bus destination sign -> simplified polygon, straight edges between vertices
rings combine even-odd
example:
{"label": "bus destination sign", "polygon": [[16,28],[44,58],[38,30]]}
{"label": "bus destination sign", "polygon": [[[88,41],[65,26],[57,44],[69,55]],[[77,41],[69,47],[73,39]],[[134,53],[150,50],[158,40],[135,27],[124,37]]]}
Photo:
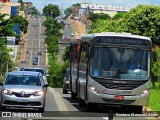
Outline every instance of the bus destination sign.
{"label": "bus destination sign", "polygon": [[96,43],[99,44],[104,44],[104,43],[108,44],[106,43],[111,44],[121,44],[134,45],[145,46],[149,46],[149,41],[144,39],[130,38],[128,38],[124,37],[126,38],[122,37],[97,37],[96,39]]}

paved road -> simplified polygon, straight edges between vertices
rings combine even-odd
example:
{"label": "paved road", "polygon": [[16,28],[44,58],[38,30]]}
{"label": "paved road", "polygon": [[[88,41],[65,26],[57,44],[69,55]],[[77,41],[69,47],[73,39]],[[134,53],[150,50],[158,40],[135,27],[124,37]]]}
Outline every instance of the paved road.
{"label": "paved road", "polygon": [[65,43],[69,43],[70,41],[70,40],[74,37],[70,35],[75,33],[74,32],[73,28],[70,24],[66,24],[64,27],[64,30],[62,32],[63,34],[62,39],[58,40],[60,41],[58,42],[63,44],[59,44],[60,51],[59,52],[59,58],[58,56],[59,60],[59,63],[63,63],[62,58],[63,53],[64,55],[64,51],[67,46],[69,46],[69,44],[65,44]]}
{"label": "paved road", "polygon": [[[66,119],[71,120],[69,119],[78,120],[111,120],[112,117],[109,118],[108,115],[108,110],[106,107],[101,109],[99,113],[99,111],[93,112],[87,112],[85,108],[86,107],[79,107],[78,103],[76,100],[72,100],[70,96],[70,93],[66,94],[62,94],[62,88],[48,88],[46,99],[46,101],[45,112],[41,114],[35,109],[25,109],[11,108],[4,112],[8,112],[29,113],[36,113],[40,114],[43,118],[44,119]],[[149,118],[143,117],[115,117],[114,115],[113,120],[157,120],[153,117],[147,117]],[[115,113],[116,115],[116,111],[115,109]],[[12,119],[16,120],[15,118]]]}
{"label": "paved road", "polygon": [[[35,67],[41,67],[46,69],[46,50],[47,52],[46,48],[46,44],[44,44],[45,35],[44,34],[45,28],[42,24],[45,18],[40,18],[42,17],[38,18],[34,17],[35,18],[30,18],[29,21],[29,26],[28,30],[29,28],[28,34],[25,39],[26,39],[26,51],[25,58],[24,58],[27,62],[27,64],[25,64],[25,63],[21,65],[21,67],[25,66],[30,67],[34,66]],[[38,57],[39,58],[38,61],[38,65],[32,65],[32,62],[34,57]],[[42,53],[42,55],[38,55],[38,52]],[[27,53],[28,51],[28,55]]]}

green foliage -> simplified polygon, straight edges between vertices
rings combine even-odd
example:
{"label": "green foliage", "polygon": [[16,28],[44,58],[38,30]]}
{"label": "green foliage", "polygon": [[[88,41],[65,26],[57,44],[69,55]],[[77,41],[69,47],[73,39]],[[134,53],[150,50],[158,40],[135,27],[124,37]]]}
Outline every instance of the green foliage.
{"label": "green foliage", "polygon": [[123,18],[123,16],[127,13],[123,12],[119,12],[113,16],[112,20],[120,20],[118,19]]}
{"label": "green foliage", "polygon": [[64,13],[65,13],[67,17],[71,14],[75,16],[76,15],[79,13],[80,5],[80,3],[75,3],[77,4],[74,4],[70,7],[65,10]]}
{"label": "green foliage", "polygon": [[69,47],[66,47],[63,55],[63,61],[65,61],[69,60],[70,56],[70,52]]}
{"label": "green foliage", "polygon": [[10,19],[5,20],[4,17],[8,15],[6,14],[1,15],[0,13],[0,22],[1,20],[0,27],[0,37],[6,36],[10,35],[8,36],[15,36],[15,32],[11,29],[14,27],[13,21]]}
{"label": "green foliage", "polygon": [[153,43],[154,44],[158,44],[160,39],[160,33],[159,35],[160,29],[160,17],[159,12],[160,14],[160,8],[159,6],[147,5],[140,5],[132,9],[127,13],[125,14],[123,18],[118,21],[117,26],[117,30],[115,31],[125,32],[129,32],[133,34],[141,35],[145,36],[150,37]]}
{"label": "green foliage", "polygon": [[46,28],[45,33],[46,31],[47,35],[54,35],[59,37],[62,36],[62,33],[58,30],[63,29],[63,25],[57,22],[57,20],[51,17],[47,17],[45,22],[43,24]]}
{"label": "green foliage", "polygon": [[[64,64],[60,64],[56,61],[54,61],[54,65],[53,63],[51,64],[50,65],[48,74],[49,73],[50,74],[49,81],[49,86],[52,87],[62,87],[63,83],[63,76],[64,78],[63,73],[68,67],[68,63],[67,60]],[[53,62],[52,59],[51,61]]]}
{"label": "green foliage", "polygon": [[35,16],[39,15],[40,13],[40,11],[37,11],[39,10],[35,8],[37,7],[33,6],[34,7],[30,8],[30,13]]}
{"label": "green foliage", "polygon": [[49,53],[54,54],[54,56],[58,54],[59,50],[58,42],[59,38],[58,37],[54,35],[49,35],[51,36],[47,36],[45,39],[45,42],[47,45],[48,46],[47,49]]}
{"label": "green foliage", "polygon": [[105,20],[100,20],[94,23],[94,21],[91,26],[89,28],[90,32],[88,33],[95,33],[106,32],[110,32],[114,31],[115,27],[115,21]]}
{"label": "green foliage", "polygon": [[1,45],[0,50],[0,64],[1,64],[4,66],[0,67],[0,71],[2,71],[2,75],[4,75],[7,71],[6,65],[3,65],[4,64],[5,64],[7,60],[8,62],[8,68],[12,68],[14,65],[14,64],[11,60],[9,53],[9,49],[7,49],[6,42],[6,40],[4,39],[0,39],[0,47]]}
{"label": "green foliage", "polygon": [[99,14],[91,13],[89,14],[89,18],[92,22],[96,22],[100,20],[110,20],[112,18],[107,14],[102,14],[104,13]]}
{"label": "green foliage", "polygon": [[[58,22],[55,18],[58,14],[51,17],[48,16],[50,16],[50,12],[53,12],[53,10],[58,10],[57,8],[55,9],[56,6],[54,5],[48,5],[48,7],[45,7],[43,10],[44,12],[47,17],[43,24],[46,28],[46,32],[47,36],[45,39],[45,43],[47,44],[47,48],[49,56],[48,55],[49,61],[49,67],[48,72],[50,75],[48,82],[49,80],[49,86],[52,87],[62,87],[63,79],[63,72],[66,68],[67,67],[66,64],[68,65],[66,61],[64,64],[59,64],[58,62],[58,58],[57,56],[59,51],[59,47],[58,42],[60,37],[61,39],[62,33],[61,34],[60,29],[63,29],[63,25],[59,23]],[[60,11],[59,11],[56,13],[60,13]]]}
{"label": "green foliage", "polygon": [[27,29],[29,22],[28,24],[28,20],[27,20],[21,16],[14,16],[10,19],[14,22],[13,23],[19,24],[20,26],[20,30],[24,32],[25,33],[27,33]]}
{"label": "green foliage", "polygon": [[20,10],[23,11],[25,7],[24,4],[23,0],[19,0],[16,2],[21,4]]}
{"label": "green foliage", "polygon": [[45,16],[49,17],[47,16],[50,16],[54,18],[58,17],[60,14],[59,7],[56,5],[48,4],[48,6],[45,6],[43,9],[43,14],[44,12]]}
{"label": "green foliage", "polygon": [[73,7],[71,7],[67,8],[64,12],[65,13],[67,17],[72,13],[74,12],[73,9]]}
{"label": "green foliage", "polygon": [[150,96],[149,101],[149,105],[148,106],[151,110],[155,111],[159,111],[160,109],[160,88],[159,90],[160,86],[159,88],[160,84],[160,83],[156,82],[155,85],[156,86],[151,86]]}

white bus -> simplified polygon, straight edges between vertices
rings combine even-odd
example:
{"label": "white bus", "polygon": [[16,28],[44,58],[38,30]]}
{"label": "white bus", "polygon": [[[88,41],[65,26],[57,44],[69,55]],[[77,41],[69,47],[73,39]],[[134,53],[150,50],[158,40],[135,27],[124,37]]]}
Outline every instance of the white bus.
{"label": "white bus", "polygon": [[102,33],[89,34],[82,36],[78,43],[72,43],[70,49],[71,56],[70,62],[71,96],[73,99],[78,98],[79,100],[79,105],[81,106],[86,104],[86,107],[88,111],[92,110],[100,104],[104,105],[115,106],[125,106],[125,109],[131,109],[137,112],[142,112],[142,106],[146,106],[148,105],[150,89],[151,73],[151,63],[152,43],[150,38],[142,36],[130,34],[131,33],[117,33],[108,32]]}

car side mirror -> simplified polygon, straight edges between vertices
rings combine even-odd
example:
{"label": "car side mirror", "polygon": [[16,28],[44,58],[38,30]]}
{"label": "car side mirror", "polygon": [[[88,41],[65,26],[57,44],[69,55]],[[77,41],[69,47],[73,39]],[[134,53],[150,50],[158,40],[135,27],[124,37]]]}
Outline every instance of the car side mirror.
{"label": "car side mirror", "polygon": [[49,85],[48,84],[44,84],[43,87],[48,87]]}
{"label": "car side mirror", "polygon": [[51,75],[46,75],[46,77],[49,77]]}

